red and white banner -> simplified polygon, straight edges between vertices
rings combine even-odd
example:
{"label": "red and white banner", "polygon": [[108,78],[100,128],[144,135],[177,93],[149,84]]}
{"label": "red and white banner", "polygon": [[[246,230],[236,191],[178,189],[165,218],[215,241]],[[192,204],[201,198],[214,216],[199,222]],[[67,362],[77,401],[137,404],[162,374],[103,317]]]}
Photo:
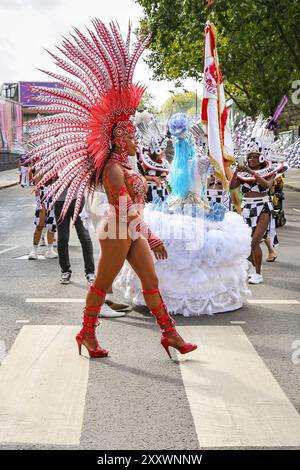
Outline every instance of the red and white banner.
{"label": "red and white banner", "polygon": [[234,161],[233,145],[229,123],[229,118],[226,106],[223,78],[219,64],[217,49],[217,41],[216,30],[213,24],[207,21],[205,29],[205,43],[204,66],[204,86],[201,118],[203,122],[206,126],[209,156],[210,160],[216,171],[216,175],[220,178],[223,183],[224,189],[228,189],[228,183],[226,175],[228,172],[230,163]]}

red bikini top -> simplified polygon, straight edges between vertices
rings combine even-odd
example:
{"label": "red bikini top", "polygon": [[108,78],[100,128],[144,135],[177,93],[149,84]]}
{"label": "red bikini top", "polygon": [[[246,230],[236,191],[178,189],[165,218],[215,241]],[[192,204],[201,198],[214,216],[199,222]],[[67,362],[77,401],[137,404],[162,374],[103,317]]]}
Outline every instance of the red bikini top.
{"label": "red bikini top", "polygon": [[122,169],[124,175],[125,185],[116,191],[116,189],[111,181],[107,177],[106,171],[104,172],[103,181],[107,194],[108,199],[111,204],[115,205],[119,203],[118,197],[122,195],[128,194],[133,203],[138,204],[145,204],[146,200],[146,195],[148,188],[147,182],[145,178],[140,174],[136,173],[135,171],[124,166],[120,163],[115,161],[109,161],[106,166],[106,169],[113,165],[118,165],[118,167]]}

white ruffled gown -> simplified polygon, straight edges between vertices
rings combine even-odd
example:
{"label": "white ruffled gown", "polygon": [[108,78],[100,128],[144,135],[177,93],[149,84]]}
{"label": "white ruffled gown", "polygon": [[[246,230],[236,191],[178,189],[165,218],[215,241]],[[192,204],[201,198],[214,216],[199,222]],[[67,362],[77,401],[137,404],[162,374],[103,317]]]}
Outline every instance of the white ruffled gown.
{"label": "white ruffled gown", "polygon": [[[152,204],[148,204],[145,208],[144,215],[145,221],[153,232],[163,241],[168,252],[168,259],[157,261],[153,255],[156,270],[160,281],[160,290],[169,312],[175,315],[193,316],[206,315],[236,310],[242,307],[245,296],[249,293],[247,282],[248,257],[250,253],[251,237],[251,231],[240,215],[233,212],[226,212],[224,220],[219,222],[215,222],[178,213],[170,213],[166,207],[167,212]],[[139,280],[127,261],[113,284],[114,295],[120,302],[131,303],[137,305],[145,305]],[[194,183],[191,190],[194,195],[193,189],[197,188],[199,193],[205,194],[206,183],[203,168],[205,162],[199,158],[195,167]]]}

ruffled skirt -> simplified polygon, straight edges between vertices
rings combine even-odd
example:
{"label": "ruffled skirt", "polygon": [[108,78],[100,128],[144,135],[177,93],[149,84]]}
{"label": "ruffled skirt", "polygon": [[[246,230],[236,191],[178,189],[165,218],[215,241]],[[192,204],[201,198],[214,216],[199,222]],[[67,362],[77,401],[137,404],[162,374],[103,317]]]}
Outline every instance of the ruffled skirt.
{"label": "ruffled skirt", "polygon": [[[159,278],[161,293],[169,311],[174,315],[179,314],[186,316],[197,316],[205,314],[209,315],[238,309],[242,307],[244,298],[249,292],[247,285],[247,278],[248,258],[251,248],[251,231],[240,215],[232,212],[227,212],[222,222],[212,222],[193,217],[187,215],[164,213],[148,205],[145,210],[144,218],[153,233],[162,239],[168,252],[168,259],[158,261],[154,259],[156,270]],[[113,290],[119,301],[140,305],[144,305],[140,282],[128,263],[126,262],[114,283]]]}

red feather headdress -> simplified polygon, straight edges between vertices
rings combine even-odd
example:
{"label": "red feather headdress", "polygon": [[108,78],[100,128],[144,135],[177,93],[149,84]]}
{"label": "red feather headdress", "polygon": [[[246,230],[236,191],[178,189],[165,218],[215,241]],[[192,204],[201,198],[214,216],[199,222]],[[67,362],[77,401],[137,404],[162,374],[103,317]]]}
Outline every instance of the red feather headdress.
{"label": "red feather headdress", "polygon": [[137,62],[150,40],[151,34],[139,38],[131,55],[130,48],[131,27],[129,26],[126,42],[122,38],[118,25],[111,21],[109,29],[97,18],[92,22],[96,31],[88,30],[89,35],[85,35],[75,28],[70,40],[64,38],[62,46],[57,48],[65,57],[63,58],[49,52],[55,60],[56,65],[76,78],[70,78],[51,72],[44,72],[62,84],[62,88],[34,87],[42,94],[36,99],[46,102],[45,106],[35,108],[36,111],[45,111],[54,115],[41,117],[25,123],[26,127],[37,126],[38,131],[30,134],[28,157],[42,178],[38,186],[45,184],[54,179],[46,198],[53,196],[52,206],[63,192],[67,189],[67,194],[61,217],[64,217],[73,199],[77,195],[74,218],[76,220],[86,188],[92,196],[95,188],[94,174],[100,174],[109,155],[112,139],[135,131],[129,118],[136,112],[146,87],[132,83],[133,73]]}

